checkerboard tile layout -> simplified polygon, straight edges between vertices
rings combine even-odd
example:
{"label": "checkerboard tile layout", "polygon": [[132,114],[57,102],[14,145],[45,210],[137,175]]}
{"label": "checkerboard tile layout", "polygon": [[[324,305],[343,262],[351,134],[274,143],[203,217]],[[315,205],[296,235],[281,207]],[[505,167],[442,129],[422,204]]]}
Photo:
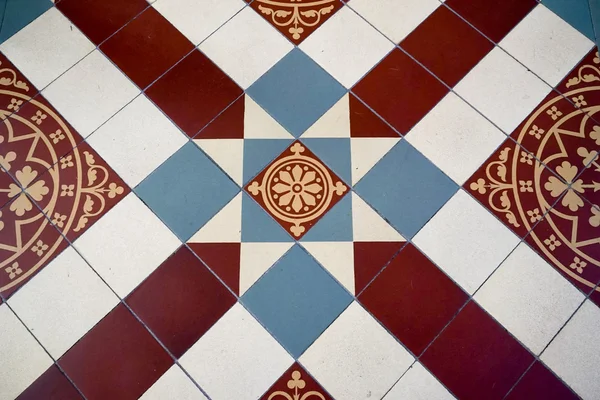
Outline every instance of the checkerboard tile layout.
{"label": "checkerboard tile layout", "polygon": [[533,0],[377,0],[128,0],[31,0],[26,11],[17,1],[7,0],[0,44],[0,399],[267,399],[510,399],[595,399],[599,390],[600,263],[598,253],[600,214],[598,153],[600,149],[600,58],[591,41],[554,12],[557,5]]}

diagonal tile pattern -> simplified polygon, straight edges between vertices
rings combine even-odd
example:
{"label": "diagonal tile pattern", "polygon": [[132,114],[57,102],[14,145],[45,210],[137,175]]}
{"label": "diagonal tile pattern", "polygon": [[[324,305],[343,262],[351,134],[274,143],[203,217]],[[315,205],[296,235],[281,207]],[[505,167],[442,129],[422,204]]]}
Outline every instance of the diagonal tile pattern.
{"label": "diagonal tile pattern", "polygon": [[0,400],[29,399],[358,400],[437,399],[596,399],[599,388],[600,292],[598,166],[600,146],[600,59],[580,0],[566,7],[564,0],[403,0],[54,0],[0,0],[0,277]]}

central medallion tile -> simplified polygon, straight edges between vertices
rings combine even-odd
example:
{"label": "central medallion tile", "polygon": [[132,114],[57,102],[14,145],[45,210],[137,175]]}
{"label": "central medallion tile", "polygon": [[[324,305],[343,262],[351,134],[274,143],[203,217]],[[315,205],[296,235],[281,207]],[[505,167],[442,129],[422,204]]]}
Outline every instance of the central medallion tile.
{"label": "central medallion tile", "polygon": [[246,186],[245,190],[274,218],[298,240],[338,202],[348,191],[348,187],[308,149],[299,142],[295,142],[270,164]]}

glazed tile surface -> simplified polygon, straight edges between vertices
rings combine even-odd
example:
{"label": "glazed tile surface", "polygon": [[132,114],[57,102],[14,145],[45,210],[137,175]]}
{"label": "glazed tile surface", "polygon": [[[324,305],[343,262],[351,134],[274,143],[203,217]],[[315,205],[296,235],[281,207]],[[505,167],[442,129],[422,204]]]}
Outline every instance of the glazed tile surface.
{"label": "glazed tile surface", "polygon": [[600,389],[600,182],[600,56],[595,46],[588,0],[502,0],[127,0],[28,0],[0,0],[0,349],[0,400],[31,399],[333,400],[570,399],[596,400]]}

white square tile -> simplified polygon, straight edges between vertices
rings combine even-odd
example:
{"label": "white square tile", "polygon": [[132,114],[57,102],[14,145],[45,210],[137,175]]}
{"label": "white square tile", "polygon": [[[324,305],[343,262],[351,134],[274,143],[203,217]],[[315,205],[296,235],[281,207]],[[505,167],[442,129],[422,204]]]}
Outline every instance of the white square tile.
{"label": "white square tile", "polygon": [[153,2],[153,7],[160,13],[195,45],[199,44],[204,40],[237,12],[245,6],[244,0],[157,0]]}
{"label": "white square tile", "polygon": [[96,46],[88,39],[60,12],[53,6],[38,18],[0,45],[0,49],[21,72],[40,90],[42,89],[93,50]]}
{"label": "white square tile", "polygon": [[95,50],[45,89],[42,93],[83,137],[87,137],[91,133],[140,93],[139,89],[99,51]]}
{"label": "white square tile", "polygon": [[87,143],[91,145],[100,155],[121,177],[131,188],[136,186],[161,164],[187,142],[187,138],[179,130],[157,107],[142,94],[125,107],[103,125],[87,139]]}
{"label": "white square tile", "polygon": [[461,185],[486,161],[489,155],[507,138],[502,132],[456,95],[451,92],[439,103],[406,135],[406,140],[413,145],[459,185]]}
{"label": "white square tile", "polygon": [[353,0],[347,4],[356,11],[380,31],[397,44],[401,41],[442,4],[437,0],[379,0],[375,1],[371,0]]}
{"label": "white square tile", "polygon": [[594,43],[566,22],[543,5],[539,4],[498,44],[501,47],[553,87],[557,85],[567,74],[593,47]]}
{"label": "white square tile", "polygon": [[384,398],[384,400],[453,400],[454,396],[428,371],[423,367],[421,363],[416,362],[395,385]]}
{"label": "white square tile", "polygon": [[388,53],[393,49],[394,45],[364,20],[348,7],[343,7],[305,40],[300,44],[299,48],[312,58],[322,67],[347,88],[350,88],[360,79]]}
{"label": "white square tile", "polygon": [[178,365],[173,365],[170,369],[157,380],[138,400],[163,400],[167,399],[188,400],[207,400],[206,397],[181,369]]}
{"label": "white square tile", "polygon": [[245,90],[290,51],[294,48],[291,43],[265,20],[249,7],[246,7],[199,46],[200,50],[204,53]]}
{"label": "white square tile", "polygon": [[203,336],[181,357],[180,362],[183,368],[191,375],[213,400],[227,400],[231,399],[242,400],[258,399],[293,363],[293,359],[273,337],[268,333],[244,307],[237,303]]}
{"label": "white square tile", "polygon": [[371,399],[381,399],[413,362],[414,358],[372,317],[358,304],[358,303],[353,302],[326,330],[300,358],[302,364],[323,386],[334,398],[348,400],[373,398]]}
{"label": "white square tile", "polygon": [[507,134],[510,134],[543,99],[552,90],[549,86],[503,51],[496,46],[492,51],[461,80],[454,88],[455,92],[488,118]]}
{"label": "white square tile", "polygon": [[515,235],[467,193],[460,189],[417,234],[413,239],[413,243],[453,279],[468,292],[472,294],[519,243],[519,238]]}
{"label": "white square tile", "polygon": [[13,296],[7,302],[48,351],[54,359],[58,359],[112,309],[118,304],[119,300],[110,289],[86,263],[73,248],[69,247],[38,273],[32,280]]}
{"label": "white square tile", "polygon": [[475,300],[534,353],[539,354],[584,300],[584,295],[565,279],[544,260],[525,244],[521,243],[509,256],[475,295]]}
{"label": "white square tile", "polygon": [[1,362],[0,369],[0,400],[13,400],[42,374],[48,368],[52,365],[53,361],[13,313],[6,304],[1,304],[0,309],[0,358]]}
{"label": "white square tile", "polygon": [[182,244],[177,238],[134,193],[130,193],[75,241],[74,245],[89,264],[108,284],[122,299],[151,273],[170,255]]}
{"label": "white square tile", "polygon": [[600,309],[588,299],[550,344],[541,356],[541,360],[549,367],[585,400],[596,400],[600,391],[600,344]]}

